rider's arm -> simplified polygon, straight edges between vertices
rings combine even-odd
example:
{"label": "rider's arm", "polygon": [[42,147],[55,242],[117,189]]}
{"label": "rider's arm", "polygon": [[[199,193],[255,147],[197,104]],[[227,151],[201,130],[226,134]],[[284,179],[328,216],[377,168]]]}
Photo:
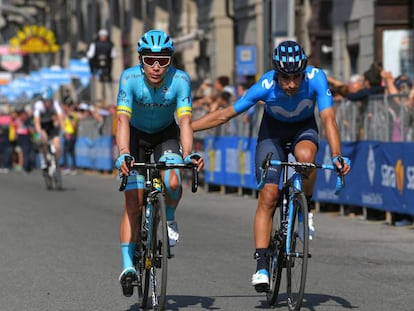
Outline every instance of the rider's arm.
{"label": "rider's arm", "polygon": [[332,154],[332,157],[338,156],[342,156],[341,151],[341,146],[339,132],[335,116],[335,112],[333,107],[328,107],[330,108],[326,108],[320,112],[320,116],[325,128],[325,130],[328,142],[330,146]]}
{"label": "rider's arm", "polygon": [[183,150],[182,154],[184,158],[192,152],[193,142],[193,130],[191,124],[191,115],[184,115],[177,119],[180,127],[180,138]]}
{"label": "rider's arm", "polygon": [[237,115],[237,112],[235,111],[233,106],[232,105],[222,109],[220,109],[213,112],[205,115],[201,118],[197,120],[192,122],[192,127],[195,132],[204,130],[212,128],[221,125],[225,123]]}
{"label": "rider's arm", "polygon": [[34,116],[34,125],[36,133],[40,135],[42,130],[40,121],[40,117],[38,116]]}
{"label": "rider's arm", "polygon": [[117,117],[116,136],[116,143],[118,147],[119,153],[120,155],[125,154],[130,154],[130,130],[129,119],[128,115],[122,113],[118,113]]}

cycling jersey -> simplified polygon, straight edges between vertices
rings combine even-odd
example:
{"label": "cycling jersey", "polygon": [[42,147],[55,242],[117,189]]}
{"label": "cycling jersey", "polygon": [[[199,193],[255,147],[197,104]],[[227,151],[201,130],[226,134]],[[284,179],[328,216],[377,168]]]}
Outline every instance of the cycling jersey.
{"label": "cycling jersey", "polygon": [[187,73],[173,67],[168,68],[164,78],[163,84],[157,88],[151,87],[146,81],[142,65],[138,65],[125,70],[121,75],[117,100],[117,114],[126,114],[130,119],[130,124],[137,129],[150,134],[159,132],[171,125],[174,121],[174,112],[178,118],[184,115],[192,115],[192,105],[190,79]]}
{"label": "cycling jersey", "polygon": [[274,70],[269,71],[264,74],[259,81],[252,86],[245,94],[245,95],[235,102],[234,108],[237,113],[244,112],[254,105],[260,100],[265,102],[265,109],[267,114],[274,119],[284,122],[298,122],[309,118],[314,115],[315,106],[317,102],[319,111],[333,106],[332,95],[330,91],[325,73],[320,69],[311,66],[307,66],[304,78],[297,94],[290,96],[285,93],[274,78]]}
{"label": "cycling jersey", "polygon": [[47,108],[42,100],[35,101],[33,112],[33,116],[40,118],[41,128],[47,132],[48,136],[55,136],[59,134],[57,130],[59,127],[55,125],[56,121],[55,120],[56,115],[62,114],[63,110],[57,101],[53,101],[53,105],[49,108]]}

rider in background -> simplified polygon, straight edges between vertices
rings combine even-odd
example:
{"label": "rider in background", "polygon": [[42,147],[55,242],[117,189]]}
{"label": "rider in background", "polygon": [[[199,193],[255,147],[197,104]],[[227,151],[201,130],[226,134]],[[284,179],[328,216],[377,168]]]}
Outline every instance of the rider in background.
{"label": "rider in background", "polygon": [[41,95],[40,99],[35,102],[33,112],[35,130],[38,136],[39,141],[40,165],[42,170],[45,170],[47,167],[45,159],[46,148],[48,140],[52,140],[55,147],[57,159],[60,159],[61,152],[60,131],[64,129],[64,116],[63,111],[58,101],[54,99],[54,93],[51,88],[47,88]]}
{"label": "rider in background", "polygon": [[[314,162],[319,144],[318,126],[314,116],[316,104],[322,121],[324,125],[334,164],[346,175],[349,171],[349,166],[343,163],[340,139],[335,117],[332,98],[325,73],[320,69],[307,65],[307,57],[301,46],[293,41],[284,41],[275,48],[272,59],[273,69],[265,73],[258,82],[251,86],[244,95],[231,106],[206,115],[192,124],[194,131],[205,130],[222,124],[234,117],[246,111],[260,101],[265,102],[265,108],[258,136],[255,158],[256,178],[260,179],[259,168],[264,158],[269,152],[273,153],[272,159],[286,161],[290,151],[299,162]],[[268,291],[269,285],[268,258],[268,249],[271,233],[274,208],[278,198],[280,171],[279,167],[271,167],[268,172],[264,188],[259,192],[258,205],[255,216],[254,225],[255,250],[254,257],[257,261],[256,273],[252,277],[252,284],[258,292]],[[312,170],[304,181],[304,190],[309,207],[316,178],[316,171]],[[314,230],[311,212],[309,216],[310,238]]]}
{"label": "rider in background", "polygon": [[[125,161],[125,156],[133,156],[133,161],[145,162],[145,147],[153,148],[154,161],[165,161],[169,163],[178,163],[189,162],[197,163],[199,171],[203,165],[203,159],[192,160],[193,132],[191,125],[192,113],[192,105],[190,79],[187,73],[171,66],[173,59],[174,45],[170,36],[162,31],[156,30],[149,30],[139,40],[137,46],[140,64],[125,70],[121,74],[117,99],[117,119],[116,142],[120,154],[116,162],[116,167],[121,170],[122,174],[128,174],[129,170]],[[130,297],[133,293],[132,283],[136,277],[136,272],[133,266],[133,258],[139,232],[143,202],[144,186],[144,177],[142,171],[130,173],[125,191],[125,206],[120,228],[120,243],[123,266],[123,270],[119,278],[124,295]],[[162,178],[165,185],[166,211],[170,245],[173,246],[177,243],[179,236],[177,223],[175,219],[175,211],[182,194],[180,170],[175,169],[162,172]]]}

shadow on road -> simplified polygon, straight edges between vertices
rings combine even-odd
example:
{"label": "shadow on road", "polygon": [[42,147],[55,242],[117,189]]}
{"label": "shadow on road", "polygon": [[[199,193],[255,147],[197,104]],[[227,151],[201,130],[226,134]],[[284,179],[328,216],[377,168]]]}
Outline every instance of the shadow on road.
{"label": "shadow on road", "polygon": [[[330,310],[355,309],[361,308],[357,306],[354,306],[348,301],[340,297],[328,295],[318,294],[306,294],[305,292],[304,299],[302,305],[302,310],[309,310],[313,311],[318,306],[322,305],[325,307],[329,307]],[[280,294],[276,307],[282,307],[287,309],[287,294]],[[255,307],[258,309],[269,309],[274,308],[267,304],[266,300],[261,300],[262,305]]]}

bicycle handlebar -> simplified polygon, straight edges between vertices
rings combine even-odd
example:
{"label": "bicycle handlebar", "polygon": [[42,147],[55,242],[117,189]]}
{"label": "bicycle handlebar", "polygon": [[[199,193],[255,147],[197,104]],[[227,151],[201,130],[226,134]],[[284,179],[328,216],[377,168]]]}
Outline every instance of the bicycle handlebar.
{"label": "bicycle handlebar", "polygon": [[[277,160],[270,160],[273,153],[269,152],[266,157],[262,163],[261,167],[259,168],[261,172],[260,176],[261,178],[259,184],[257,185],[257,189],[260,190],[262,189],[265,183],[265,177],[266,179],[267,172],[270,166],[286,166],[293,167],[296,171],[300,170],[304,170],[313,168],[322,169],[326,169],[336,171],[338,175],[337,177],[336,184],[335,195],[338,195],[345,186],[345,181],[343,173],[338,169],[336,165],[332,164],[321,164],[306,162],[289,162]],[[344,158],[343,161],[350,165],[350,159]],[[341,163],[342,167],[345,163]]]}
{"label": "bicycle handlebar", "polygon": [[[191,163],[174,163],[158,162],[150,163],[142,162],[134,163],[131,167],[132,157],[125,157],[125,161],[127,165],[127,167],[131,169],[135,168],[136,169],[140,168],[151,169],[158,169],[162,170],[173,169],[177,168],[180,169],[184,168],[187,169],[192,169],[192,188],[191,190],[194,194],[198,188],[198,177],[197,164]],[[121,184],[118,191],[124,191],[126,187],[129,175],[122,175]]]}

